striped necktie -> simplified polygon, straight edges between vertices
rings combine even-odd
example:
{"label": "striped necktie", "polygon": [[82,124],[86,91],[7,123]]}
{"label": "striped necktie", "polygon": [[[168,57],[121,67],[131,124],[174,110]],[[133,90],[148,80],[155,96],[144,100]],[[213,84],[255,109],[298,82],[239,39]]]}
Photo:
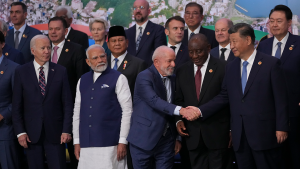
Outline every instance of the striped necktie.
{"label": "striped necktie", "polygon": [[136,52],[138,50],[139,46],[142,36],[142,27],[139,27],[140,31],[140,32],[137,39],[136,44]]}
{"label": "striped necktie", "polygon": [[45,67],[41,66],[40,68],[39,75],[39,85],[41,89],[41,93],[44,97],[45,93],[46,84],[45,81],[45,75],[43,69]]}

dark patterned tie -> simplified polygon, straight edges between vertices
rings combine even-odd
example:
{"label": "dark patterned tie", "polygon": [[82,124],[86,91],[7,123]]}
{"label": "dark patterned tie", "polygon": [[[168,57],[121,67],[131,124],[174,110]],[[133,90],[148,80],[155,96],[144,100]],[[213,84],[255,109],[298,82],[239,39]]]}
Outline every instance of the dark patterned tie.
{"label": "dark patterned tie", "polygon": [[44,97],[45,93],[46,84],[45,81],[45,75],[43,69],[45,67],[41,66],[40,68],[39,75],[39,85],[41,89],[41,93]]}
{"label": "dark patterned tie", "polygon": [[190,34],[190,38],[189,38],[190,40],[192,36],[196,34],[193,32]]}
{"label": "dark patterned tie", "polygon": [[220,58],[220,60],[226,61],[225,58],[225,50],[226,52],[227,48],[222,48],[221,51],[222,52]]}
{"label": "dark patterned tie", "polygon": [[199,102],[200,93],[201,85],[202,78],[202,74],[200,68],[201,70],[202,64],[200,67],[199,65],[195,76],[195,83],[197,98]]}
{"label": "dark patterned tie", "polygon": [[[169,102],[168,99],[167,89],[166,84],[166,79],[168,78],[164,77],[162,79],[165,91],[166,101]],[[164,128],[163,136],[165,136],[167,132],[168,127],[169,129],[169,125],[168,121],[165,125],[165,130]]]}
{"label": "dark patterned tie", "polygon": [[140,31],[140,32],[137,39],[136,44],[136,52],[138,50],[140,41],[141,41],[142,35],[142,27],[139,27]]}

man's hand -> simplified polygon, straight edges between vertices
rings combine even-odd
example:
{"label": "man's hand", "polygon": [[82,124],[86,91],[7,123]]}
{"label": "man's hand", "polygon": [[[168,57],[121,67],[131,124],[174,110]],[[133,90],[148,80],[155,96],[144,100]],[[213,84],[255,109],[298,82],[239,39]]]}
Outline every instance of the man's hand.
{"label": "man's hand", "polygon": [[180,121],[178,122],[176,127],[178,132],[182,137],[185,137],[190,136],[186,133],[184,133],[184,130],[186,130],[185,126],[183,121]]}
{"label": "man's hand", "polygon": [[176,139],[175,146],[175,155],[177,155],[181,149],[182,145],[181,147],[181,142],[177,140]]}
{"label": "man's hand", "polygon": [[75,144],[74,147],[74,153],[77,160],[79,160],[80,154],[80,148],[81,150],[80,145],[81,144]]}
{"label": "man's hand", "polygon": [[26,134],[21,135],[19,138],[18,136],[18,141],[21,146],[25,148],[28,148],[27,142],[31,142],[29,139],[28,135]]}
{"label": "man's hand", "polygon": [[59,144],[66,143],[67,143],[71,141],[72,139],[71,135],[67,133],[62,133],[61,138],[61,143]]}
{"label": "man's hand", "polygon": [[4,118],[0,113],[0,120],[1,122]]}
{"label": "man's hand", "polygon": [[128,145],[120,143],[119,143],[117,147],[117,160],[119,161],[123,159],[125,158],[123,157],[125,157],[127,152],[126,147]]}
{"label": "man's hand", "polygon": [[195,109],[191,107],[187,108],[181,108],[180,111],[180,115],[184,116],[182,117],[185,118],[190,121],[193,121],[199,118],[200,114],[200,113],[199,109]]}
{"label": "man's hand", "polygon": [[228,148],[231,148],[232,146],[232,140],[231,131],[229,131],[229,141]]}
{"label": "man's hand", "polygon": [[284,142],[287,138],[288,137],[288,133],[284,131],[276,131],[276,135],[278,144],[280,144]]}

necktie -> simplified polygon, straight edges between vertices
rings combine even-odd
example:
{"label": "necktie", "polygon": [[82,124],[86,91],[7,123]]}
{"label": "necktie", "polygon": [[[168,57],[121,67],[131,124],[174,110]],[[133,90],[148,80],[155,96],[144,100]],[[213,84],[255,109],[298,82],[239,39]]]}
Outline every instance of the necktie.
{"label": "necktie", "polygon": [[201,85],[202,75],[201,70],[200,70],[202,66],[198,66],[198,68],[196,72],[195,79],[196,92],[198,101],[199,101],[200,93]]}
{"label": "necktie", "polygon": [[192,32],[190,35],[190,38],[196,33]]}
{"label": "necktie", "polygon": [[113,69],[116,70],[118,69],[118,64],[117,66],[118,58],[116,58],[114,59],[115,63]]}
{"label": "necktie", "polygon": [[56,46],[55,45],[53,53],[52,60],[53,63],[57,63],[58,60],[57,49],[60,47]]}
{"label": "necktie", "polygon": [[243,62],[242,79],[241,77],[242,84],[242,88],[244,94],[245,87],[247,82],[247,68],[248,62],[246,61]]}
{"label": "necktie", "polygon": [[19,35],[20,31],[16,31],[15,34],[15,42],[14,40],[15,45],[15,49],[18,49],[19,43]]}
{"label": "necktie", "polygon": [[171,47],[174,51],[175,53],[176,46],[170,46],[170,49]]}
{"label": "necktie", "polygon": [[220,57],[220,61],[221,60],[227,61],[225,59],[225,51],[228,49],[226,48],[222,48],[221,51],[222,52]]}
{"label": "necktie", "polygon": [[46,85],[45,80],[45,75],[43,69],[45,67],[41,66],[40,68],[39,75],[39,85],[41,89],[41,93],[44,97],[45,93],[45,89]]}
{"label": "necktie", "polygon": [[282,42],[279,42],[277,43],[278,47],[276,51],[275,56],[276,58],[280,59],[281,55],[281,46]]}
{"label": "necktie", "polygon": [[142,35],[142,27],[139,27],[140,31],[140,32],[137,39],[136,44],[136,52],[138,50],[140,41],[141,41]]}
{"label": "necktie", "polygon": [[[165,91],[166,101],[169,102],[168,99],[167,90],[166,83],[166,79],[168,78],[164,77],[162,79]],[[168,127],[169,129],[169,125],[168,121],[165,125],[165,130],[164,128],[163,136],[165,136],[167,132]]]}

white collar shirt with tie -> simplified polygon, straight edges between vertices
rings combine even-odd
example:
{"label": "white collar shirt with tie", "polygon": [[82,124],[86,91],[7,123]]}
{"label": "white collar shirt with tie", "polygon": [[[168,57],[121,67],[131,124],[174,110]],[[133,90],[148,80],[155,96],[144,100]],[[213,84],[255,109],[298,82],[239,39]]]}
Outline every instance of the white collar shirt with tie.
{"label": "white collar shirt with tie", "polygon": [[[126,55],[127,55],[127,51],[124,51],[126,52],[118,57],[117,67],[119,68],[119,67],[123,61]],[[113,54],[111,54],[111,67],[113,70],[115,63],[115,56],[114,58]]]}
{"label": "white collar shirt with tie", "polygon": [[219,45],[219,59],[221,57],[222,51],[221,49],[224,48],[226,48],[226,51],[224,52],[225,60],[227,61],[228,60],[231,49],[230,48],[230,43],[225,47],[221,47],[223,46]]}
{"label": "white collar shirt with tie", "polygon": [[[65,43],[65,40],[64,40],[57,45],[56,46],[58,47],[57,52],[57,63],[59,59],[59,58]],[[53,53],[54,53],[54,49],[55,45],[52,43],[51,57],[51,61],[52,61]]]}
{"label": "white collar shirt with tie", "polygon": [[[210,59],[210,54],[208,54],[208,57],[204,64],[202,66],[200,70],[201,72],[201,86],[200,91],[200,93],[203,85],[203,82],[205,77],[205,73],[207,69],[208,64]],[[194,76],[195,76],[198,69],[198,67],[195,63],[194,65]]]}
{"label": "white collar shirt with tie", "polygon": [[171,96],[172,92],[170,79],[167,77],[165,77],[160,74],[160,75],[162,79],[165,78],[166,80],[165,79],[165,84],[164,84],[166,88],[167,92],[167,100],[170,104],[172,100],[171,101]]}
{"label": "white collar shirt with tie", "polygon": [[[16,36],[16,31],[20,31],[19,32],[19,36],[18,34],[19,42],[20,42],[23,35],[26,27],[26,23],[18,30],[16,30],[14,27],[14,36],[15,34]],[[15,40],[15,36],[14,37]]]}
{"label": "white collar shirt with tie", "polygon": [[275,54],[278,48],[278,42],[281,42],[281,56],[283,52],[287,41],[289,36],[289,31],[284,38],[280,41],[278,41],[278,39],[274,36],[273,44],[272,49],[272,56],[275,56]]}
{"label": "white collar shirt with tie", "polygon": [[136,36],[135,40],[137,41],[137,39],[140,33],[140,31],[139,27],[142,27],[142,36],[143,34],[148,22],[150,21],[148,19],[144,24],[140,25],[136,24]]}
{"label": "white collar shirt with tie", "polygon": [[[254,60],[257,53],[256,49],[255,48],[252,54],[251,54],[247,61],[248,62],[247,69],[247,81],[252,67],[253,65]],[[242,76],[243,66],[243,62],[246,60],[241,59],[241,61],[240,66],[241,64],[241,70],[240,68],[241,72],[241,78]]]}
{"label": "white collar shirt with tie", "polygon": [[[49,69],[49,61],[47,62],[43,65],[43,69],[45,77],[45,82],[47,85],[47,80]],[[37,78],[38,83],[39,81],[39,74],[41,65],[38,64],[34,58],[34,61],[33,62]]]}
{"label": "white collar shirt with tie", "polygon": [[168,47],[172,48],[171,47],[171,46],[175,46],[176,47],[175,50],[175,56],[177,56],[177,54],[182,43],[181,42],[175,45],[171,45],[170,43],[168,43]]}
{"label": "white collar shirt with tie", "polygon": [[198,34],[199,33],[201,28],[201,23],[198,28],[193,31],[192,31],[188,28],[188,39],[190,39],[190,36],[192,32],[195,33],[193,34]]}

